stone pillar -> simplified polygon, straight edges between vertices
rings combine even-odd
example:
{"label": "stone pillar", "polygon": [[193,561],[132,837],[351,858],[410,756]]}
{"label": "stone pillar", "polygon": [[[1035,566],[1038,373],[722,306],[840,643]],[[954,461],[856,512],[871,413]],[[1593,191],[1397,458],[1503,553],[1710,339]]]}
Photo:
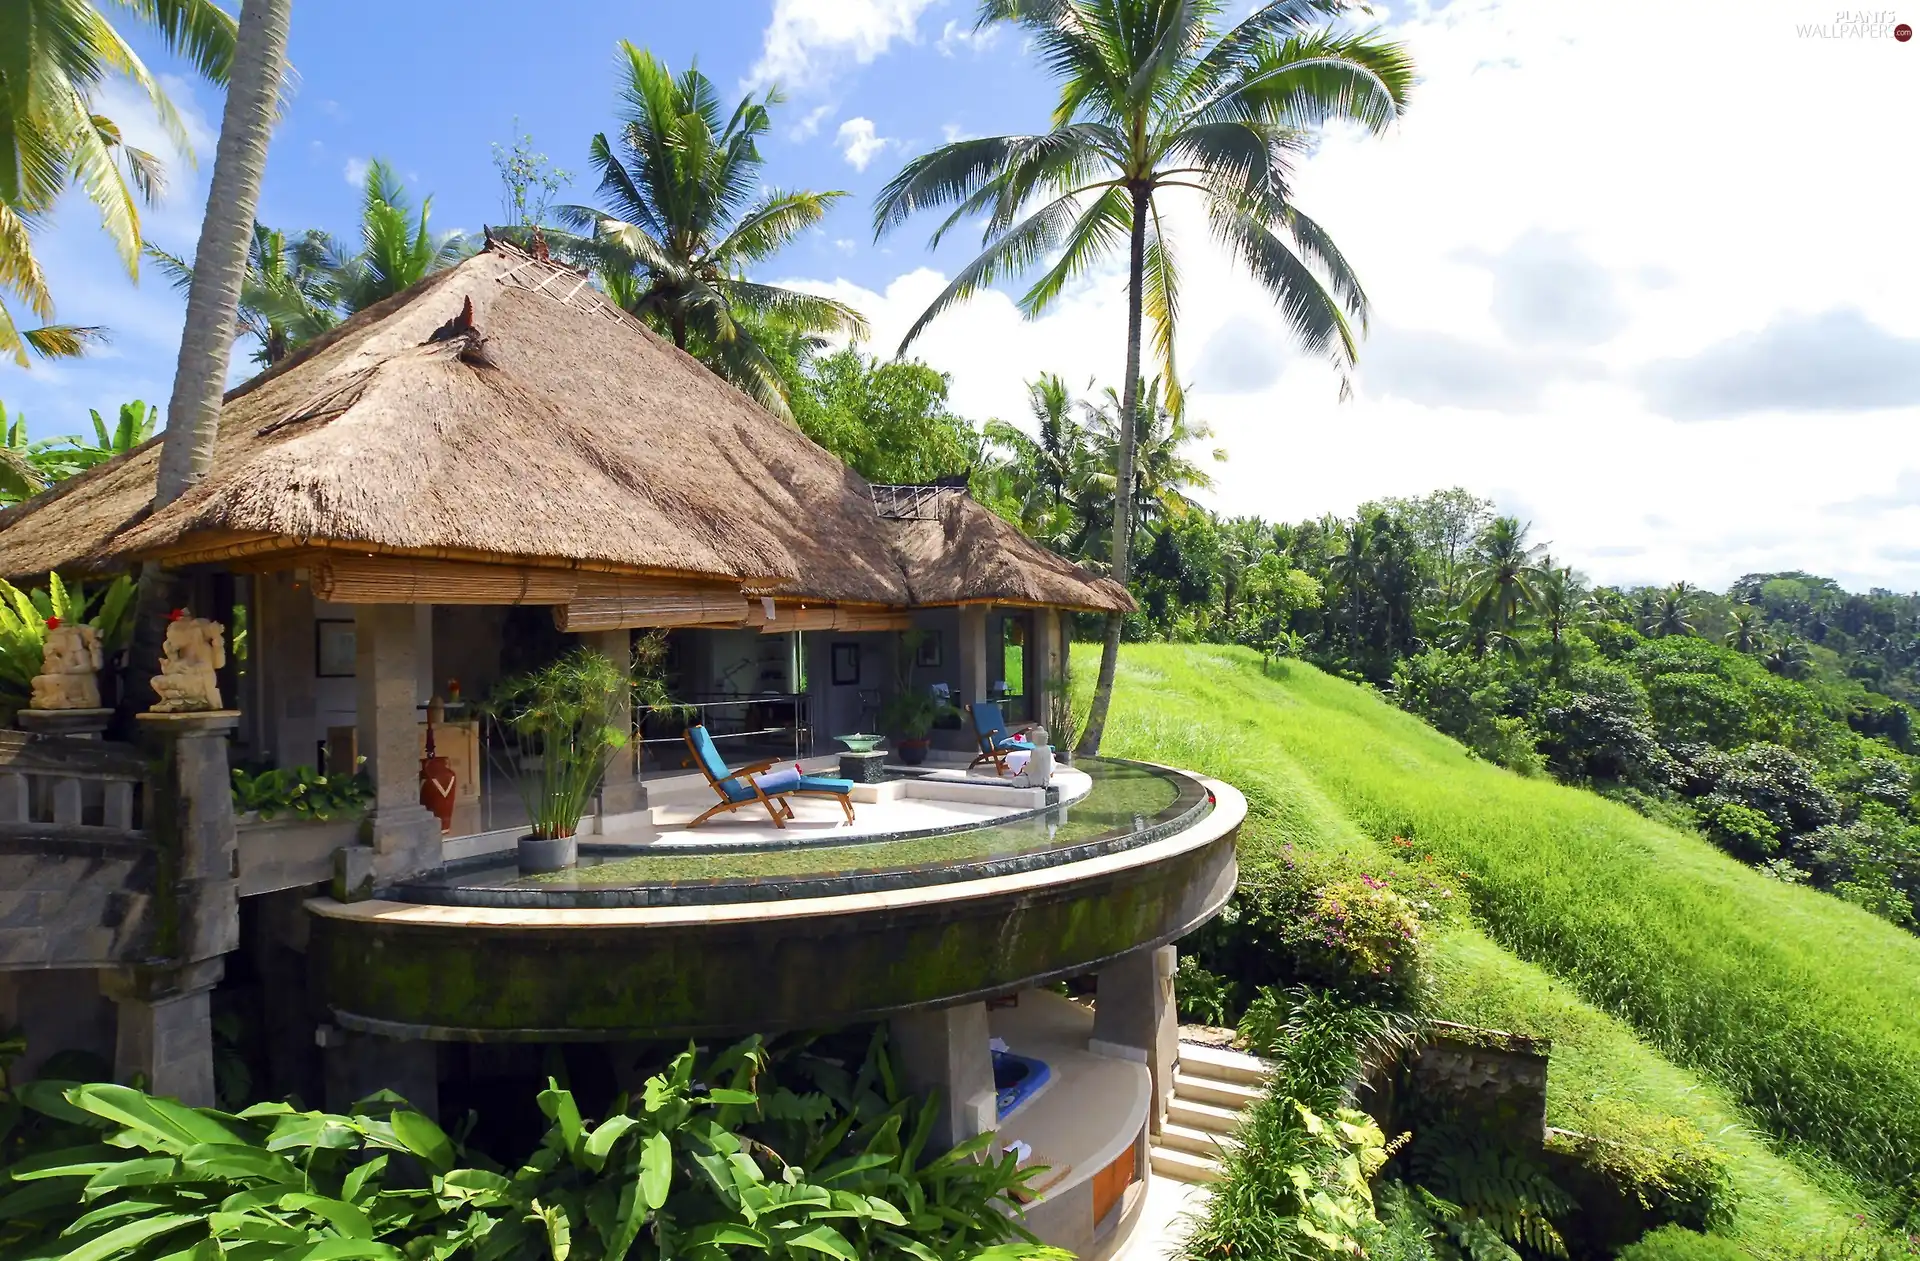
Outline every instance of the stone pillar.
{"label": "stone pillar", "polygon": [[239,717],[233,710],[139,714],[142,735],[158,746],[159,776],[147,806],[147,829],[158,847],[172,856],[173,884],[158,895],[173,904],[160,916],[164,935],[155,944],[157,955],[187,964],[213,958],[237,948],[239,942],[237,840],[226,738]]}
{"label": "stone pillar", "polygon": [[[600,794],[599,812],[602,816],[631,813],[646,807],[646,793],[638,778],[638,746],[630,742],[626,747],[615,751],[608,767]],[[632,631],[627,628],[608,631],[588,633],[580,636],[584,645],[608,657],[624,670],[632,667]],[[614,725],[632,732],[632,714],[630,705],[621,707],[613,716]]]}
{"label": "stone pillar", "polygon": [[[1042,608],[1031,611],[1028,648],[1029,676],[1027,683],[1031,700],[1031,721],[1047,726],[1051,717],[1051,687],[1064,671],[1065,662],[1060,619],[1052,609]],[[1049,725],[1049,732],[1056,746],[1066,745],[1071,740],[1071,733],[1052,733]]]}
{"label": "stone pillar", "polygon": [[210,1001],[210,992],[224,974],[224,960],[216,958],[179,968],[129,968],[104,970],[100,979],[100,990],[118,1005],[114,1063],[115,1078],[126,1084],[142,1079],[149,1094],[173,1098],[192,1107],[216,1105]]}
{"label": "stone pillar", "polygon": [[941,1103],[929,1142],[929,1151],[942,1151],[997,1127],[997,1102],[990,1051],[990,1031],[985,1003],[974,1002],[936,1010],[904,1013],[890,1018],[890,1030],[896,1065],[907,1088],[920,1096],[938,1093]]}
{"label": "stone pillar", "polygon": [[442,860],[438,820],[419,803],[418,671],[415,608],[404,603],[355,606],[358,747],[374,785],[374,800],[363,825],[363,842],[372,846],[374,875],[385,883],[438,867]]}
{"label": "stone pillar", "polygon": [[350,1031],[333,1026],[321,1026],[318,1039],[324,1049],[326,1109],[340,1114],[349,1111],[353,1103],[387,1089],[404,1098],[413,1109],[437,1121],[439,1080],[437,1045],[429,1041],[396,1039]]}
{"label": "stone pillar", "polygon": [[1178,1019],[1173,984],[1177,961],[1176,947],[1168,946],[1131,951],[1110,963],[1097,974],[1094,1030],[1088,1049],[1099,1054],[1145,1062],[1152,1076],[1154,1097],[1150,1125],[1156,1134],[1163,1124],[1179,1058]]}
{"label": "stone pillar", "polygon": [[981,605],[968,605],[958,608],[958,641],[957,650],[959,677],[956,684],[959,694],[954,699],[956,705],[964,705],[988,698],[989,670],[987,655],[987,635],[988,609]]}

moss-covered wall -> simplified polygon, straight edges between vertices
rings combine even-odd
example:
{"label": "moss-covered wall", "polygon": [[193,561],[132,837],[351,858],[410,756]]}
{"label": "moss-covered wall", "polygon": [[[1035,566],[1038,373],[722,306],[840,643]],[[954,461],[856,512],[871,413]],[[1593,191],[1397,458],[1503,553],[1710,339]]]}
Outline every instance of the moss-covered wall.
{"label": "moss-covered wall", "polygon": [[1161,862],[1079,879],[1062,867],[1059,882],[1036,891],[801,919],[774,918],[650,927],[573,925],[537,928],[427,925],[315,915],[312,956],[317,991],[344,1025],[404,1036],[488,1040],[643,1037],[828,1026],[917,1006],[1009,992],[1041,979],[1078,972],[1132,949],[1176,939],[1219,911],[1237,877],[1232,833]]}

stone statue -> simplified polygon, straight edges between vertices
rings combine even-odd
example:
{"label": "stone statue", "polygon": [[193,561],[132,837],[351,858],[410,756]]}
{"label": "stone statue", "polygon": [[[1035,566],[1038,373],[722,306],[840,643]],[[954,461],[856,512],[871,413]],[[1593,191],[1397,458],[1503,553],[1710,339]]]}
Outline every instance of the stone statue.
{"label": "stone statue", "polygon": [[162,713],[216,710],[222,706],[215,672],[226,664],[222,624],[208,619],[191,617],[181,608],[169,615],[169,624],[164,640],[160,674],[152,677],[152,686],[159,699],[150,712]]}
{"label": "stone statue", "polygon": [[97,674],[104,664],[98,629],[91,626],[62,624],[60,618],[48,618],[41,673],[31,680],[31,708],[37,710],[100,709],[101,699]]}

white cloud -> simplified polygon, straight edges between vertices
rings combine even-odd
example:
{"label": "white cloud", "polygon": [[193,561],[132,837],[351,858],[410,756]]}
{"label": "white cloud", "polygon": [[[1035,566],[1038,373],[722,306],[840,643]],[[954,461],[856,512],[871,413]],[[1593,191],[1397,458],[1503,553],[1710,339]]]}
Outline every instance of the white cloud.
{"label": "white cloud", "polygon": [[[1353,402],[1338,402],[1338,374],[1293,347],[1270,300],[1230,267],[1189,208],[1172,211],[1185,274],[1180,360],[1196,415],[1211,422],[1234,458],[1215,472],[1219,510],[1297,520],[1383,496],[1463,484],[1531,517],[1537,537],[1600,580],[1726,583],[1748,570],[1806,567],[1853,585],[1920,589],[1920,549],[1872,544],[1920,536],[1920,463],[1908,457],[1920,410],[1912,395],[1920,313],[1920,252],[1906,247],[1920,175],[1892,156],[1910,145],[1905,121],[1920,115],[1920,76],[1903,72],[1914,51],[1892,41],[1800,39],[1793,15],[1717,0],[1676,8],[1659,0],[1460,0],[1394,28],[1410,45],[1422,76],[1407,118],[1381,139],[1333,131],[1297,172],[1295,198],[1336,240],[1367,286],[1374,312]],[[1112,384],[1122,366],[1124,285],[1114,268],[1084,277],[1046,318],[1026,322],[1005,292],[989,292],[939,318],[909,352],[952,374],[955,408],[972,418],[1024,416],[1024,382],[1043,370]],[[816,285],[863,310],[886,354],[947,279],[924,267],[867,290],[841,281]],[[1849,99],[1845,121],[1804,109],[1805,99]],[[1620,65],[1662,92],[1621,93]],[[932,218],[910,225],[897,244],[917,248]],[[1710,43],[1716,68],[1703,74],[1695,53]],[[1795,82],[1793,95],[1758,91],[1767,82]],[[1780,218],[1782,181],[1792,189],[1789,221]]]}
{"label": "white cloud", "polygon": [[881,55],[896,41],[916,42],[918,18],[936,0],[774,0],[772,19],[763,34],[763,52],[745,80],[750,88],[775,84],[795,92],[818,91],[837,70],[849,64],[866,65]]}
{"label": "white cloud", "polygon": [[349,156],[343,165],[343,176],[346,183],[357,188],[364,188],[370,168],[370,159]]}
{"label": "white cloud", "polygon": [[953,144],[962,140],[975,138],[977,134],[956,123],[947,123],[942,125],[942,133],[945,144]]}
{"label": "white cloud", "polygon": [[802,115],[796,123],[789,128],[788,135],[793,141],[803,141],[814,136],[834,110],[834,105],[830,103],[818,106]]}
{"label": "white cloud", "polygon": [[891,139],[878,136],[873,121],[862,116],[843,121],[836,134],[836,142],[841,148],[845,160],[858,171],[864,171],[876,155],[898,142]]}
{"label": "white cloud", "polygon": [[849,238],[836,238],[833,242],[834,246],[840,253],[850,255],[854,253],[858,247],[858,242]]}
{"label": "white cloud", "polygon": [[997,42],[1001,28],[996,25],[979,29],[950,18],[944,25],[936,46],[940,54],[947,57],[954,57],[959,50],[977,53],[987,50]]}

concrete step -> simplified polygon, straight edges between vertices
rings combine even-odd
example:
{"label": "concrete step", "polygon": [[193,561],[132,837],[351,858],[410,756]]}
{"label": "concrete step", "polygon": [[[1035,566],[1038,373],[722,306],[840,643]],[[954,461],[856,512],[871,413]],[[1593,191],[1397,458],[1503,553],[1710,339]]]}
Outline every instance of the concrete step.
{"label": "concrete step", "polygon": [[1237,1127],[1241,1118],[1238,1110],[1182,1098],[1177,1094],[1168,1100],[1167,1109],[1168,1122],[1215,1134],[1224,1135],[1232,1133]]}
{"label": "concrete step", "polygon": [[1217,1160],[1174,1148],[1156,1145],[1151,1148],[1151,1168],[1154,1175],[1180,1183],[1211,1183],[1220,1181],[1223,1176],[1223,1169]]}
{"label": "concrete step", "polygon": [[1261,1097],[1263,1091],[1258,1087],[1210,1079],[1192,1074],[1183,1067],[1174,1076],[1174,1095],[1197,1102],[1209,1103],[1238,1110],[1246,1107]]}
{"label": "concrete step", "polygon": [[1230,1141],[1225,1134],[1177,1123],[1170,1120],[1164,1124],[1158,1137],[1161,1146],[1217,1160],[1224,1142]]}
{"label": "concrete step", "polygon": [[1263,1085],[1271,1076],[1272,1068],[1258,1057],[1228,1049],[1183,1043],[1179,1047],[1180,1070],[1193,1076],[1248,1085]]}

